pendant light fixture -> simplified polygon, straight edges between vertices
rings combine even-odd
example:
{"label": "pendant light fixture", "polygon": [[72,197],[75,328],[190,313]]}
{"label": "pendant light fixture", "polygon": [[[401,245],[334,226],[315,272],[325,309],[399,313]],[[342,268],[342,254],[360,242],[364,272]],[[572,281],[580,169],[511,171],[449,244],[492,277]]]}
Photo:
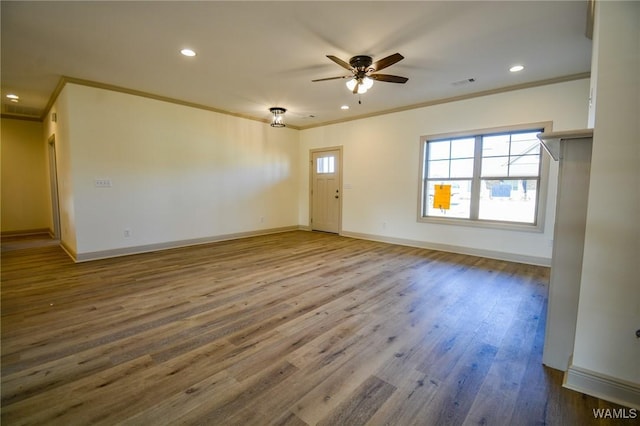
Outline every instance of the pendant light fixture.
{"label": "pendant light fixture", "polygon": [[284,123],[283,118],[284,114],[286,111],[286,109],[281,107],[273,107],[269,109],[272,114],[273,115],[272,120],[270,125],[273,127],[283,127],[287,126]]}

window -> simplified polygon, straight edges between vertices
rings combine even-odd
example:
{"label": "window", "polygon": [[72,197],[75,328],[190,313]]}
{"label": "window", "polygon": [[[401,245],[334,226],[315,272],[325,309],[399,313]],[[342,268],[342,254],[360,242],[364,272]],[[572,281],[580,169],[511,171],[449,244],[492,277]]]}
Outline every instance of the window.
{"label": "window", "polygon": [[541,194],[545,184],[546,165],[537,135],[545,130],[541,127],[501,131],[489,131],[471,135],[425,137],[421,139],[421,154],[422,178],[420,202],[420,219],[426,221],[454,220],[459,223],[487,224],[536,228],[540,228]]}
{"label": "window", "polygon": [[335,157],[331,156],[326,157],[318,157],[317,162],[317,167],[316,172],[319,174],[331,174],[335,172]]}

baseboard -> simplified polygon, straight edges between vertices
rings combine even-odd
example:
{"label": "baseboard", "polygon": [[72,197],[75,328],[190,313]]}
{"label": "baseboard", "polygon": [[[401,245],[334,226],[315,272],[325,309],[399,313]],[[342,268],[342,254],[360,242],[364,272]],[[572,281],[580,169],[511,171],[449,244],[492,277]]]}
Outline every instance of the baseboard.
{"label": "baseboard", "polygon": [[563,387],[615,403],[630,408],[640,409],[640,385],[610,377],[571,365],[566,372],[564,376]]}
{"label": "baseboard", "polygon": [[60,241],[60,246],[67,254],[73,261],[77,263],[77,256],[74,250],[71,249],[64,241]]}
{"label": "baseboard", "polygon": [[52,235],[52,231],[47,228],[40,228],[36,229],[23,230],[9,231],[3,231],[0,233],[0,237],[16,237],[36,235],[42,235],[46,234],[48,235]]}
{"label": "baseboard", "polygon": [[505,252],[471,248],[437,243],[399,238],[343,231],[340,235],[360,239],[383,242],[387,243],[428,249],[482,257],[533,265],[551,267],[551,259],[542,257],[522,255]]}
{"label": "baseboard", "polygon": [[[229,234],[186,240],[175,241],[148,245],[127,247],[109,250],[82,253],[78,254],[62,242],[61,246],[76,263],[102,259],[157,251],[223,241],[298,230],[310,231],[312,227],[300,225]],[[501,252],[427,242],[422,241],[343,231],[340,235],[353,238],[428,249],[502,260],[541,266],[550,267],[550,259],[539,257],[519,255],[505,252]]]}
{"label": "baseboard", "polygon": [[126,247],[122,248],[84,253],[76,253],[63,244],[62,247],[75,262],[78,263],[102,259],[131,255],[171,249],[190,246],[206,244],[217,242],[258,236],[300,230],[299,226],[282,227],[237,233],[220,235],[187,240],[183,240],[139,246]]}

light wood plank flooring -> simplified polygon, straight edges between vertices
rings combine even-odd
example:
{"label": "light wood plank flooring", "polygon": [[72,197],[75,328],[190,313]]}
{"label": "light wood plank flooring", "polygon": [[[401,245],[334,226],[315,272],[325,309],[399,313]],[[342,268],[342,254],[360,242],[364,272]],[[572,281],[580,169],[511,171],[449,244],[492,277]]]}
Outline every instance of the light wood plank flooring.
{"label": "light wood plank flooring", "polygon": [[593,409],[619,407],[560,387],[562,374],[541,365],[549,268],[298,231],[78,264],[73,264],[58,246],[2,250],[2,424],[80,424],[343,425],[571,425],[614,424],[594,418]]}

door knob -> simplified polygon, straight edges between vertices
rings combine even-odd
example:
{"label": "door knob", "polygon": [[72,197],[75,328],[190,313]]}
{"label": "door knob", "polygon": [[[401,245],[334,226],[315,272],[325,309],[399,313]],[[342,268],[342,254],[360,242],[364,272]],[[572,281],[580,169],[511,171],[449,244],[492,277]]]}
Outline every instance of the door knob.
{"label": "door knob", "polygon": [[335,195],[335,198],[337,199],[340,197],[337,195]]}

